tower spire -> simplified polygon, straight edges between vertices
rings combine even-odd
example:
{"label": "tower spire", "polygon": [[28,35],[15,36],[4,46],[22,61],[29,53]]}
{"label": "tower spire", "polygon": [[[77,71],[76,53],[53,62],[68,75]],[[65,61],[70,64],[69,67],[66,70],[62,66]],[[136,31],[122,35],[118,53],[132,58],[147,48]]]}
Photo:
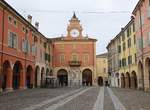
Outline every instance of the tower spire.
{"label": "tower spire", "polygon": [[73,18],[77,18],[76,15],[75,11],[73,14]]}

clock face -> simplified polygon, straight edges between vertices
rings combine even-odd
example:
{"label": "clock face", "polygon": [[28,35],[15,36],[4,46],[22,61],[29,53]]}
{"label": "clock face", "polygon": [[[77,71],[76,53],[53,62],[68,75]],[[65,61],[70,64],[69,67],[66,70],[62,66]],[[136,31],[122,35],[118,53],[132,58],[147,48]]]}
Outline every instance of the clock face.
{"label": "clock face", "polygon": [[70,31],[70,35],[73,37],[78,37],[79,35],[79,31],[77,29],[73,29]]}

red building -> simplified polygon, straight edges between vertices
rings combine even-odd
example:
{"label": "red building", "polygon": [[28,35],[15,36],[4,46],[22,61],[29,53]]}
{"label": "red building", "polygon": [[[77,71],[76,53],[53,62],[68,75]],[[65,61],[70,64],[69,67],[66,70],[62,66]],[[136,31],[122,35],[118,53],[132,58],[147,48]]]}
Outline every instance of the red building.
{"label": "red building", "polygon": [[[45,59],[45,53],[49,52],[48,49],[44,48],[44,46],[47,42],[49,42],[46,37],[43,36],[38,30],[38,23],[36,23],[36,27],[35,27],[31,24],[32,18],[31,16],[28,16],[28,21],[25,19],[15,10],[8,4],[4,1],[0,1],[0,89],[4,90],[23,89],[36,86],[37,84],[35,70],[35,66],[38,62],[40,63],[41,61],[37,61],[35,55],[36,57],[38,53],[38,50],[41,50],[42,55],[44,56],[42,61],[46,64],[47,64],[49,68],[51,62],[47,63],[47,59]],[[40,42],[40,43],[43,47],[39,47],[37,50],[38,42]],[[44,74],[44,65],[43,67],[43,71],[40,72]],[[49,55],[51,53],[48,53],[48,57]],[[49,43],[48,46],[49,48]]]}
{"label": "red building", "polygon": [[68,33],[67,36],[60,36],[62,37],[52,39],[53,51],[53,65],[54,75],[57,76],[60,82],[60,84],[69,85],[79,85],[84,84],[91,85],[93,84],[95,79],[96,79],[95,72],[96,54],[96,47],[95,49],[96,43],[96,39],[89,38],[88,36],[83,36],[82,34],[82,30],[83,30],[79,20],[78,19],[75,14],[74,14],[70,21],[70,23],[67,28]]}
{"label": "red building", "polygon": [[96,54],[95,45],[96,39],[89,38],[88,36],[84,37],[82,34],[82,27],[79,20],[77,19],[75,13],[70,21],[70,25],[68,27],[68,35],[64,37],[63,36],[58,38],[50,39],[47,38],[42,34],[38,31],[39,24],[37,21],[33,27],[32,23],[32,16],[29,15],[27,20],[20,15],[16,10],[12,8],[9,4],[4,1],[0,1],[0,90],[5,91],[10,91],[16,89],[21,89],[37,87],[42,86],[45,82],[46,77],[54,75],[54,76],[58,77],[60,84],[85,84],[92,85],[96,78],[95,73]]}
{"label": "red building", "polygon": [[138,42],[138,47],[137,51],[138,51],[137,55],[138,61],[138,70],[139,68],[138,72],[139,82],[138,81],[139,88],[144,88],[146,90],[150,90],[150,24],[149,26],[150,22],[150,0],[139,0],[139,1],[134,10],[133,13],[135,16],[136,33],[137,41],[138,41],[137,44]]}

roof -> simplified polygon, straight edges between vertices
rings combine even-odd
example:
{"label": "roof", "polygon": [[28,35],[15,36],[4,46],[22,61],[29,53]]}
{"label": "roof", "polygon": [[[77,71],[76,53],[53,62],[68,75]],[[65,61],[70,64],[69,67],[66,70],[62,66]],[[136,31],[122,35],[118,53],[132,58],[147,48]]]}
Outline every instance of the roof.
{"label": "roof", "polygon": [[13,13],[16,14],[16,18],[17,16],[20,20],[24,21],[25,24],[29,26],[35,31],[39,33],[43,38],[47,38],[40,32],[29,22],[19,13],[11,6],[5,1],[4,0],[0,0],[0,5],[1,3],[3,7]]}
{"label": "roof", "polygon": [[108,53],[101,53],[103,54],[96,55],[96,58],[107,58]]}
{"label": "roof", "polygon": [[79,38],[75,39],[77,38],[67,39],[67,37],[63,37],[65,36],[61,37],[49,38],[49,40],[56,41],[92,41],[96,42],[97,40],[98,39],[88,38],[90,37],[85,37],[78,39]]}
{"label": "roof", "polygon": [[134,9],[132,13],[133,14],[135,14],[138,8],[142,2],[144,0],[139,0]]}

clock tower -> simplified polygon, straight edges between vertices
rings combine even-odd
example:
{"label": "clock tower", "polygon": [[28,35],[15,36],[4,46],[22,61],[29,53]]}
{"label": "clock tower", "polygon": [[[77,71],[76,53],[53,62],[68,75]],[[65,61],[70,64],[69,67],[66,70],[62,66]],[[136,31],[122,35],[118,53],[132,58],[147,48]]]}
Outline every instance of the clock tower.
{"label": "clock tower", "polygon": [[68,37],[81,38],[82,36],[82,27],[80,23],[80,19],[79,21],[78,18],[77,18],[75,13],[74,12],[73,16],[70,21],[70,24],[69,24],[67,29],[68,33]]}

